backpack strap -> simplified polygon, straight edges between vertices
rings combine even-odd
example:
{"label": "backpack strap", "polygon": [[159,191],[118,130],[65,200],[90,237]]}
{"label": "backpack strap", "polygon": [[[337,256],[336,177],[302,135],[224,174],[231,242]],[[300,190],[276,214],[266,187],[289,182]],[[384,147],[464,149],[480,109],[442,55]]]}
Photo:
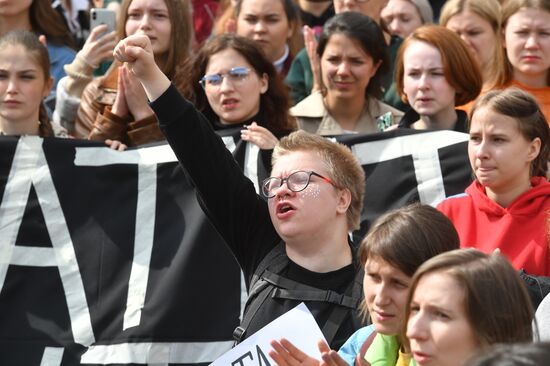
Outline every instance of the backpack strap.
{"label": "backpack strap", "polygon": [[[363,276],[363,270],[358,270],[351,286],[351,297],[342,295],[345,299],[349,299],[349,306],[342,304],[338,304],[341,306],[334,307],[331,313],[322,329],[322,331],[328,343],[331,343],[340,327],[348,315],[348,314],[356,312],[363,297],[363,288],[362,284]],[[346,294],[349,290],[349,286],[345,292]]]}
{"label": "backpack strap", "polygon": [[322,329],[324,335],[328,343],[331,343],[340,327],[350,312],[355,312],[361,302],[363,295],[362,281],[363,277],[363,270],[358,270],[353,280],[342,294],[329,290],[324,290],[301,283],[278,275],[288,264],[289,260],[286,254],[285,246],[282,241],[264,257],[254,273],[251,281],[249,294],[240,326],[236,328],[232,335],[238,344],[243,338],[249,325],[259,309],[269,297],[308,302],[323,302],[330,303],[335,305]]}
{"label": "backpack strap", "polygon": [[259,309],[270,295],[273,292],[265,289],[272,284],[262,278],[263,273],[269,267],[277,271],[281,270],[287,265],[289,260],[286,254],[284,243],[280,242],[264,257],[256,269],[249,286],[249,295],[246,302],[241,323],[233,332],[233,337],[236,343],[240,343],[244,336],[249,325]]}

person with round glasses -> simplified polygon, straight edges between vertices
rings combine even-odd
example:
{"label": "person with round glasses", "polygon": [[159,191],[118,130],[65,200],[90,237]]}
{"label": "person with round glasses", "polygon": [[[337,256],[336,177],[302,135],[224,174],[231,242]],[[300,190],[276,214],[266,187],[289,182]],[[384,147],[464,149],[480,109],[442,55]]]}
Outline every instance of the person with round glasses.
{"label": "person with round glasses", "polygon": [[295,123],[288,111],[289,102],[286,90],[271,62],[267,59],[254,41],[234,34],[224,34],[212,39],[201,48],[190,68],[190,84],[193,89],[197,109],[204,114],[215,130],[241,129],[241,138],[256,145],[265,150],[271,150],[280,138],[295,129]]}
{"label": "person with round glasses", "polygon": [[[242,341],[277,317],[305,301],[332,348],[338,348],[362,323],[358,310],[362,295],[362,274],[352,247],[348,241],[348,232],[359,228],[365,185],[364,170],[348,147],[300,130],[280,139],[273,152],[271,177],[261,186],[267,201],[257,194],[253,184],[242,172],[225,146],[193,104],[184,99],[155,65],[148,37],[133,36],[121,41],[115,50],[116,59],[126,62],[128,68],[142,83],[159,121],[160,127],[198,193],[202,207],[237,259],[244,273],[245,282],[250,294],[241,324],[234,333],[236,339]],[[229,70],[215,70],[222,75]],[[226,76],[221,86],[228,81]]]}

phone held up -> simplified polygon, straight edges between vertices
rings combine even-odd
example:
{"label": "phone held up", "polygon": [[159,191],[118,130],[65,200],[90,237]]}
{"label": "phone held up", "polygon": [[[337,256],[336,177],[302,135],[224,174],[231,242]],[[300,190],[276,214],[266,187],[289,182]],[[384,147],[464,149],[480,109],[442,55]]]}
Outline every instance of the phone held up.
{"label": "phone held up", "polygon": [[99,25],[103,24],[107,24],[107,30],[101,34],[98,38],[115,30],[116,19],[116,15],[114,10],[101,8],[92,8],[90,12],[91,21],[90,22],[90,29],[92,29]]}

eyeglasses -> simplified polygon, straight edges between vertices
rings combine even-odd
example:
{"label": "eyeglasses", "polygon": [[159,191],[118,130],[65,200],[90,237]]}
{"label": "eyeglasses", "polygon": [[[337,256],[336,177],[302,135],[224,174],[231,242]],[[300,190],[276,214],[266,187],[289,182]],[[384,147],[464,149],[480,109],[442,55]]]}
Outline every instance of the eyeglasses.
{"label": "eyeglasses", "polygon": [[267,198],[271,198],[275,196],[275,190],[282,186],[286,182],[289,189],[294,192],[298,192],[302,191],[309,185],[310,181],[312,175],[318,177],[322,179],[326,182],[336,187],[338,186],[331,180],[315,172],[311,171],[297,171],[284,178],[270,177],[266,179],[262,182],[262,194]]}
{"label": "eyeglasses", "polygon": [[213,74],[203,76],[199,82],[203,88],[210,87],[219,87],[222,83],[223,79],[226,78],[232,82],[233,85],[238,84],[245,80],[249,75],[251,70],[246,67],[234,67],[226,73],[222,74],[223,73]]}

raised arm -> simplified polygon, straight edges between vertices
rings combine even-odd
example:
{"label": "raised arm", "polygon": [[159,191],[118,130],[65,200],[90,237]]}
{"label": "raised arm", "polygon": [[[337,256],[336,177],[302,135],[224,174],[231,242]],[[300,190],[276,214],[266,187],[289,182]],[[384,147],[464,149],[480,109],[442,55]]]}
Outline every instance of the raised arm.
{"label": "raised arm", "polygon": [[254,268],[268,251],[280,241],[270,220],[266,202],[257,196],[253,183],[246,177],[220,138],[213,130],[210,123],[189,101],[185,100],[157,66],[154,61],[149,39],[144,36],[132,36],[120,42],[115,51],[115,57],[121,61],[126,62],[128,70],[134,74],[142,84],[158,119],[160,127],[188,176],[193,182],[200,196],[201,206],[234,253],[246,274],[250,277]]}
{"label": "raised arm", "polygon": [[164,74],[155,62],[152,47],[149,38],[144,35],[132,35],[119,42],[115,48],[114,55],[116,59],[127,64],[128,69],[136,76],[143,86],[149,100],[154,101],[164,93],[170,87],[170,81]]}

